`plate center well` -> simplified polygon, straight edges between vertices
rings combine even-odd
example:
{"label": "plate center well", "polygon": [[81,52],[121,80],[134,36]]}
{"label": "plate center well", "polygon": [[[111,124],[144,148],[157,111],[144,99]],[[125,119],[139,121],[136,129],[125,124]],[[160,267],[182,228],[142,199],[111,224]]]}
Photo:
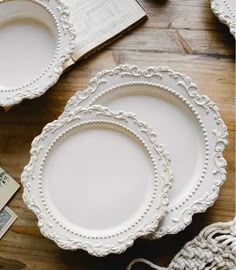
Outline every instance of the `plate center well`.
{"label": "plate center well", "polygon": [[134,112],[140,120],[149,123],[158,136],[161,144],[163,144],[171,156],[171,165],[174,175],[174,183],[169,193],[170,207],[174,207],[184,199],[194,188],[201,175],[205,160],[205,144],[201,128],[196,118],[187,105],[177,97],[158,87],[145,85],[130,85],[128,86],[123,86],[108,92],[95,100],[90,101],[90,105],[99,104],[106,106],[115,111],[121,111],[119,110]]}
{"label": "plate center well", "polygon": [[61,139],[56,143],[46,159],[43,175],[43,189],[51,210],[63,221],[74,226],[91,230],[104,230],[116,227],[136,218],[143,210],[150,198],[150,193],[152,189],[154,173],[153,165],[143,145],[132,135],[127,132],[124,133],[119,130],[103,127],[84,127],[69,132]]}
{"label": "plate center well", "polygon": [[[45,70],[53,59],[57,44],[57,38],[55,34],[55,25],[51,24],[49,28],[46,18],[47,19],[51,20],[48,13],[40,21],[37,17],[32,19],[32,15],[28,15],[10,14],[5,21],[4,18],[0,23],[0,57],[1,61],[0,68],[0,89],[5,89],[21,87],[31,82],[40,76]],[[41,21],[45,19],[45,23]]]}

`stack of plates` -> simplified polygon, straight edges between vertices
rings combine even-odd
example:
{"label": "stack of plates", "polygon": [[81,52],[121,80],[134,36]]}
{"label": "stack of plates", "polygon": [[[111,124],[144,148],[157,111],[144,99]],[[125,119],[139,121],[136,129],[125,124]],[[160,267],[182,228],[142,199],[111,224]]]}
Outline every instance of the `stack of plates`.
{"label": "stack of plates", "polygon": [[218,107],[207,96],[198,94],[196,86],[189,77],[166,67],[158,66],[142,70],[135,66],[121,65],[112,70],[105,70],[97,74],[85,91],[76,93],[69,101],[62,115],[55,121],[47,125],[42,132],[32,143],[31,158],[22,175],[22,182],[24,186],[24,200],[27,205],[38,217],[38,224],[42,234],[56,242],[61,248],[73,250],[83,249],[96,256],[104,256],[110,253],[122,253],[139,237],[156,239],[168,234],[176,234],[190,224],[194,213],[203,212],[214,203],[218,196],[219,190],[226,177],[226,162],[222,153],[227,143],[227,129],[219,113]]}

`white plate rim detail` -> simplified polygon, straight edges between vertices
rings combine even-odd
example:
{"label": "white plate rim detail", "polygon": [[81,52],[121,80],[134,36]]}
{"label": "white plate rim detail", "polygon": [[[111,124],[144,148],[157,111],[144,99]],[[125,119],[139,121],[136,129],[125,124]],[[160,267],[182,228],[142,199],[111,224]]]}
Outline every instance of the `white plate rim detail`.
{"label": "white plate rim detail", "polygon": [[234,37],[236,40],[236,16],[235,12],[233,15],[233,11],[230,8],[226,1],[227,0],[210,0],[211,6],[211,8],[214,14],[218,17],[220,21],[229,27],[230,32]]}
{"label": "white plate rim detail", "polygon": [[[214,204],[219,194],[220,188],[226,178],[226,169],[227,163],[223,155],[223,152],[228,142],[228,134],[227,129],[220,115],[218,106],[205,95],[200,95],[197,90],[197,85],[193,82],[191,78],[184,74],[175,71],[166,66],[153,66],[143,70],[134,65],[124,64],[126,65],[121,65],[111,70],[104,70],[98,73],[95,77],[90,80],[89,87],[83,91],[79,91],[73,96],[69,100],[65,108],[65,113],[72,111],[77,107],[82,106],[86,106],[86,102],[90,105],[94,104],[91,100],[95,98],[96,92],[106,90],[107,91],[128,85],[137,84],[160,87],[184,101],[193,112],[197,112],[197,108],[202,109],[206,115],[212,115],[212,119],[218,128],[217,130],[212,130],[215,137],[215,142],[211,158],[214,165],[213,175],[217,175],[219,177],[214,178],[213,184],[210,191],[204,194],[190,206],[186,208],[180,216],[173,221],[175,225],[158,228],[154,233],[148,236],[149,239],[157,239],[167,234],[175,234],[185,229],[192,221],[192,216],[197,213],[205,212],[208,208]],[[174,89],[179,87],[183,88],[186,94],[184,98]],[[201,117],[197,116],[202,129],[204,130],[204,126]],[[118,82],[110,82],[114,77],[118,77]],[[154,79],[155,83],[147,82]],[[161,80],[164,76],[165,83]],[[64,118],[63,113],[59,118]],[[125,80],[122,84],[121,78]],[[109,83],[109,87],[105,86]]]}
{"label": "white plate rim detail", "polygon": [[[173,179],[173,175],[170,166],[171,160],[169,155],[158,141],[157,136],[147,124],[139,121],[134,114],[122,112],[113,112],[105,107],[99,105],[95,105],[87,108],[78,108],[64,115],[63,119],[58,119],[46,125],[41,134],[34,139],[32,143],[32,147],[30,153],[31,157],[21,176],[21,181],[24,188],[23,195],[23,199],[28,208],[34,212],[38,219],[38,225],[42,234],[46,237],[54,241],[60,248],[72,250],[83,249],[92,255],[100,257],[108,255],[110,253],[121,253],[131,246],[136,238],[152,233],[157,227],[159,222],[165,213],[169,202],[167,194]],[[50,219],[45,212],[42,205],[35,200],[34,195],[34,187],[36,179],[39,183],[38,186],[40,186],[40,173],[36,176],[35,170],[42,173],[44,160],[50,149],[46,141],[48,137],[61,128],[63,129],[66,124],[77,119],[79,121],[83,118],[83,114],[91,114],[96,122],[100,121],[102,123],[109,119],[112,124],[116,124],[124,127],[138,138],[144,145],[148,145],[152,162],[159,160],[163,169],[160,181],[160,188],[162,192],[159,196],[159,205],[154,204],[152,199],[153,208],[158,212],[152,218],[151,222],[144,221],[144,226],[140,227],[137,231],[130,233],[121,239],[117,240],[116,245],[107,244],[100,243],[99,245],[89,242],[91,238],[88,237],[83,241],[73,238],[66,237],[66,239],[62,239],[60,235],[55,232]],[[70,129],[66,129],[61,133],[61,137]],[[155,169],[155,181],[157,181],[157,172]],[[46,155],[41,155],[44,150]],[[42,194],[42,189],[38,192]],[[81,121],[87,125],[87,122]],[[74,128],[76,124],[71,127]]]}
{"label": "white plate rim detail", "polygon": [[[55,22],[58,34],[58,44],[53,58],[50,63],[39,77],[25,85],[11,89],[0,89],[0,106],[6,108],[11,107],[20,103],[26,99],[33,99],[38,97],[42,95],[51,87],[57,82],[63,71],[63,66],[69,59],[74,50],[75,46],[76,34],[73,25],[70,21],[70,12],[68,6],[61,0],[52,0],[48,1],[34,0],[26,0],[37,5],[45,9],[51,16]],[[18,0],[0,0],[0,5],[9,2],[20,1]],[[47,78],[45,81],[45,76]]]}

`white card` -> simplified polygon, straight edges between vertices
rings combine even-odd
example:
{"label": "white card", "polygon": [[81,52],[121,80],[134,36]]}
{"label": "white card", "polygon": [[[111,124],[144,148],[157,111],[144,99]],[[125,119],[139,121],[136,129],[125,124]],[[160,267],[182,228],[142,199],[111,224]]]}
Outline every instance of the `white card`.
{"label": "white card", "polygon": [[10,208],[6,207],[0,211],[0,240],[2,237],[7,231],[13,223],[16,220],[17,216]]}
{"label": "white card", "polygon": [[3,208],[10,199],[19,188],[21,186],[10,176],[0,167],[0,210],[4,209]]}

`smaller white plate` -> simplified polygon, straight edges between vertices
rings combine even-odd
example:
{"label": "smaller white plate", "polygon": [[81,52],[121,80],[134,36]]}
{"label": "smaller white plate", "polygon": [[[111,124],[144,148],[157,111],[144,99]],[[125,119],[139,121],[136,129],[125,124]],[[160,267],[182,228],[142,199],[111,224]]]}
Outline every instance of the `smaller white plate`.
{"label": "smaller white plate", "polygon": [[218,17],[220,21],[228,26],[232,35],[236,38],[236,4],[235,0],[211,0],[211,8],[214,14]]}
{"label": "smaller white plate", "polygon": [[0,57],[1,61],[0,70],[0,106],[9,107],[19,103],[24,99],[32,99],[41,95],[47,91],[52,85],[56,83],[63,70],[62,67],[65,62],[69,60],[70,55],[73,51],[75,43],[75,33],[69,20],[69,13],[68,9],[61,0],[40,1],[36,0],[0,0]]}
{"label": "smaller white plate", "polygon": [[53,240],[63,249],[86,249],[91,255],[104,256],[110,253],[121,253],[131,246],[136,238],[154,232],[168,205],[167,193],[172,181],[172,173],[170,169],[170,157],[159,143],[155,134],[149,126],[139,121],[133,114],[121,112],[113,113],[106,108],[97,105],[89,108],[80,108],[64,115],[63,119],[57,120],[47,125],[41,134],[32,142],[31,158],[22,175],[22,182],[24,186],[24,192],[23,197],[26,204],[38,217],[38,225],[42,233],[47,237]]}

